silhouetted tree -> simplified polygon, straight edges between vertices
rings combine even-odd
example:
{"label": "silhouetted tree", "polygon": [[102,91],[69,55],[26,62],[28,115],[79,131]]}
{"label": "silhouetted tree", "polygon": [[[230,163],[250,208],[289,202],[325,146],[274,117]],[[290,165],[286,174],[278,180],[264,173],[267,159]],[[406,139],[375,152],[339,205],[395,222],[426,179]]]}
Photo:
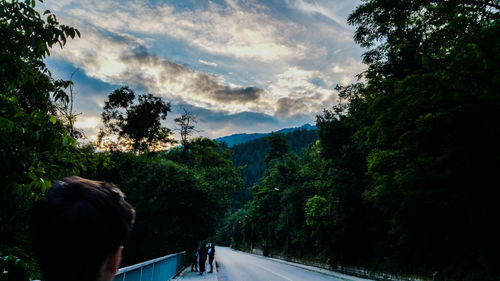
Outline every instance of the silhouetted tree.
{"label": "silhouetted tree", "polygon": [[105,137],[114,135],[118,137],[118,144],[116,147],[120,149],[137,151],[154,151],[160,149],[166,149],[166,145],[175,141],[170,138],[171,130],[166,127],[162,126],[161,121],[166,119],[167,115],[170,110],[170,104],[163,101],[162,97],[157,97],[150,94],[139,95],[137,104],[134,104],[135,94],[132,90],[125,86],[110,93],[104,107],[102,118],[105,128],[100,131],[99,136],[99,142],[103,143]]}
{"label": "silhouetted tree", "polygon": [[183,157],[187,157],[187,152],[190,148],[190,136],[195,132],[200,132],[195,128],[194,124],[198,123],[198,118],[191,112],[183,108],[184,113],[180,117],[174,118],[174,122],[180,127],[175,130],[178,130],[180,134],[181,138],[181,144],[183,147]]}

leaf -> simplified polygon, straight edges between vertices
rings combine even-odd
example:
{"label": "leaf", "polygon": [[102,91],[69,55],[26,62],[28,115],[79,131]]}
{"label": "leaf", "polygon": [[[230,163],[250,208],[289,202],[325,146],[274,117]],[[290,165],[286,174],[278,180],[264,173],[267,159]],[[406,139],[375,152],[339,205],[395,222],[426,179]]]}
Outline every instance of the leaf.
{"label": "leaf", "polygon": [[56,117],[52,115],[51,115],[49,120],[54,126],[57,121]]}

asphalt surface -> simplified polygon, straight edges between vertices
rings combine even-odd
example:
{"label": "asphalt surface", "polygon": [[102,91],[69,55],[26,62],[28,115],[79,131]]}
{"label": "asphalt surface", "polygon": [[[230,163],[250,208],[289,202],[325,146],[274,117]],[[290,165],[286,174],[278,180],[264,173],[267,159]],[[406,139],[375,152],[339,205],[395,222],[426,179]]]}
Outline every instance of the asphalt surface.
{"label": "asphalt surface", "polygon": [[311,271],[258,256],[236,251],[226,247],[216,247],[216,260],[219,267],[217,277],[219,281],[312,281],[335,280],[344,281],[339,279],[319,273]]}

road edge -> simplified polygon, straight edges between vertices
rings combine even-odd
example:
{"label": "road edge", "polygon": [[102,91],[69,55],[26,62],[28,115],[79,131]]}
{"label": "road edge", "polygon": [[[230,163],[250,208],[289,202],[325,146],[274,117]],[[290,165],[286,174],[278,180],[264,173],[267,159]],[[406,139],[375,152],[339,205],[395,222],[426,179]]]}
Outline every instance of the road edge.
{"label": "road edge", "polygon": [[369,279],[348,275],[344,274],[334,271],[316,267],[302,264],[283,260],[275,258],[267,257],[260,255],[255,254],[242,251],[236,250],[230,247],[227,247],[233,251],[237,251],[246,254],[258,257],[263,258],[290,265],[311,271],[323,274],[330,276],[347,281],[374,281],[373,279]]}
{"label": "road edge", "polygon": [[301,268],[311,271],[320,273],[334,277],[344,280],[349,281],[375,281],[372,279],[368,279],[350,275],[344,274],[334,271],[321,268],[292,262],[279,259],[275,258],[263,257],[277,262],[279,262]]}

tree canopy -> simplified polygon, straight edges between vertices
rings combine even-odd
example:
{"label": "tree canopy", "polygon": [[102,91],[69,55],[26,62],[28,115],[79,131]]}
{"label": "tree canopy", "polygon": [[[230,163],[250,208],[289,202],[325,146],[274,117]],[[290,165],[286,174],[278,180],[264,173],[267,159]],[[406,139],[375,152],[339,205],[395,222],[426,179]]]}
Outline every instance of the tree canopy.
{"label": "tree canopy", "polygon": [[108,99],[105,103],[102,119],[105,127],[99,134],[99,142],[106,143],[106,138],[113,135],[118,136],[117,142],[109,142],[110,148],[129,149],[136,151],[154,151],[160,149],[165,150],[167,144],[175,142],[170,137],[171,131],[169,128],[162,126],[161,121],[166,119],[167,115],[171,108],[169,103],[164,102],[162,98],[149,94],[139,95],[136,105],[135,103],[135,92],[126,86],[115,90],[109,94]]}
{"label": "tree canopy", "polygon": [[72,82],[53,79],[43,60],[49,53],[49,49],[55,45],[63,47],[67,40],[80,35],[79,31],[71,27],[59,24],[55,15],[47,10],[42,17],[35,9],[35,1],[0,1],[0,161],[1,165],[0,180],[2,187],[2,194],[0,201],[0,262],[1,280],[7,271],[9,280],[37,279],[37,272],[33,259],[29,253],[27,240],[28,218],[29,209],[50,185],[53,179],[73,173],[77,166],[73,161],[76,142],[67,132],[63,125],[55,116],[55,106],[52,100],[68,99],[64,89]]}
{"label": "tree canopy", "polygon": [[[327,261],[334,267],[350,265],[397,273],[412,273],[440,280],[496,280],[500,275],[494,258],[500,247],[498,236],[500,210],[497,203],[500,191],[497,187],[496,170],[500,163],[498,111],[500,107],[499,82],[500,21],[498,1],[432,1],[418,0],[396,1],[369,0],[362,3],[348,18],[349,23],[356,26],[354,40],[367,49],[363,57],[369,68],[359,76],[364,79],[355,84],[337,87],[341,103],[319,115],[317,121],[319,141],[301,159],[285,157],[283,161],[268,166],[262,181],[252,188],[254,199],[227,220],[233,223],[232,243],[235,247],[248,248],[263,243],[271,254],[289,254]],[[288,236],[284,236],[283,229],[302,234],[290,240],[295,252],[288,252]],[[292,200],[289,194],[302,194],[307,200]],[[303,248],[311,250],[306,254],[296,250]],[[314,246],[308,245],[310,236],[314,241]],[[289,216],[295,208],[295,212],[293,221]]]}

